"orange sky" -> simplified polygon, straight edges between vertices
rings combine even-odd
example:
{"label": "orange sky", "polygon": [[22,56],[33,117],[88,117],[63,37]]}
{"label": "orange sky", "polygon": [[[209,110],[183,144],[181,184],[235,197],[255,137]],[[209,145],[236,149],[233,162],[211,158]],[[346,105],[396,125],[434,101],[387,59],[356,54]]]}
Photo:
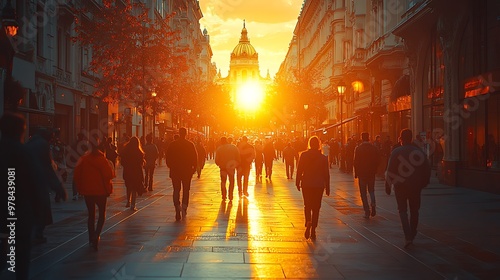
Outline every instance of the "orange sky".
{"label": "orange sky", "polygon": [[199,0],[204,17],[200,21],[201,29],[206,28],[209,32],[213,54],[212,62],[215,62],[223,77],[227,76],[229,68],[230,54],[239,41],[244,19],[246,20],[246,25],[250,42],[259,54],[259,63],[261,74],[265,78],[268,68],[272,79],[274,77],[284,59],[287,52],[302,4],[303,0]]}

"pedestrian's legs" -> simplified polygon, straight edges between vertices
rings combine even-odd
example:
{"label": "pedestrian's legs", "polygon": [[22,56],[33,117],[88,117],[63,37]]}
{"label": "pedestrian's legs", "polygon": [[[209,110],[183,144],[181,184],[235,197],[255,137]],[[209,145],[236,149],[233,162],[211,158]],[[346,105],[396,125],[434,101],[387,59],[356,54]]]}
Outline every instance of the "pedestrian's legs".
{"label": "pedestrian's legs", "polygon": [[91,244],[94,242],[95,238],[95,209],[96,197],[94,196],[85,196],[85,201],[88,212],[88,218],[87,222],[88,228],[89,243]]}
{"label": "pedestrian's legs", "polygon": [[132,193],[131,188],[127,183],[125,180],[126,192],[126,199],[127,197],[126,207],[130,207],[131,197]]}
{"label": "pedestrian's legs", "polygon": [[407,207],[408,195],[408,191],[405,187],[401,186],[396,186],[394,189],[399,213],[402,226],[405,235],[405,239],[407,243],[410,242],[411,244],[412,235],[408,218],[407,210],[408,206]]}
{"label": "pedestrian's legs", "polygon": [[242,171],[243,181],[243,194],[248,197],[249,196],[248,189],[248,185],[249,177],[251,166],[245,166]]}
{"label": "pedestrian's legs", "polygon": [[412,189],[409,197],[410,219],[410,227],[411,239],[413,240],[417,233],[417,228],[419,220],[419,210],[421,202],[421,190],[419,189]]}
{"label": "pedestrian's legs", "polygon": [[191,177],[187,177],[189,178],[183,178],[182,181],[182,189],[183,193],[182,202],[182,214],[183,218],[186,218],[188,205],[189,205],[190,187],[191,181]]}
{"label": "pedestrian's legs", "polygon": [[375,177],[371,178],[368,178],[367,181],[367,189],[370,196],[371,204],[371,215],[373,218],[376,214],[376,203],[374,187],[375,183]]}
{"label": "pedestrian's legs", "polygon": [[235,170],[233,170],[228,172],[229,182],[229,192],[228,197],[230,201],[232,201],[234,192],[235,182]]}
{"label": "pedestrian's legs", "polygon": [[226,183],[228,175],[227,171],[222,169],[220,170],[221,186],[221,190],[222,200],[224,200],[225,201],[227,197],[227,192]]}
{"label": "pedestrian's legs", "polygon": [[148,187],[148,190],[151,191],[153,190],[152,185],[153,187],[153,180],[155,168],[155,166],[150,166],[152,167],[148,167],[147,172],[148,173],[149,173],[148,177],[149,181],[145,181]]}
{"label": "pedestrian's legs", "polygon": [[304,207],[305,225],[306,229],[304,233],[304,238],[309,239],[311,231],[312,223],[312,197],[310,189],[305,188],[307,189],[302,188],[302,194],[304,202]]}
{"label": "pedestrian's legs", "polygon": [[367,182],[366,178],[359,177],[358,184],[359,182],[359,186],[360,196],[362,201],[363,207],[365,213],[364,217],[367,218],[370,216],[370,210],[367,199],[367,186],[368,182]]}
{"label": "pedestrian's legs", "polygon": [[173,203],[175,208],[176,214],[176,219],[178,222],[181,218],[180,214],[181,210],[180,200],[181,180],[180,178],[170,178],[172,179],[173,193]]}
{"label": "pedestrian's legs", "polygon": [[131,198],[130,209],[132,210],[136,210],[136,204],[137,192],[134,188],[132,191],[131,189]]}
{"label": "pedestrian's legs", "polygon": [[73,179],[72,182],[72,188],[73,200],[77,200],[78,198],[78,194],[75,182],[74,181]]}
{"label": "pedestrian's legs", "polygon": [[94,248],[97,249],[100,238],[100,235],[102,231],[106,216],[106,205],[107,197],[105,196],[97,196],[95,202],[97,204],[99,212],[99,215],[95,231],[94,238]]}
{"label": "pedestrian's legs", "polygon": [[243,174],[244,171],[242,166],[240,166],[237,168],[237,172],[236,176],[237,180],[238,193],[239,197],[241,197],[243,193],[243,184],[242,180],[244,175]]}

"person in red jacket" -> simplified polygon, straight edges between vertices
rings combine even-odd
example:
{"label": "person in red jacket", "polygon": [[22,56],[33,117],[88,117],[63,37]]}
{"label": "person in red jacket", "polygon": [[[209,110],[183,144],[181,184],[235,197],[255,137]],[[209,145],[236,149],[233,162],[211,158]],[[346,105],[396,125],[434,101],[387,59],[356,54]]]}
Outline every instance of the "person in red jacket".
{"label": "person in red jacket", "polygon": [[330,180],[328,158],[321,153],[320,144],[320,139],[316,136],[312,136],[309,140],[309,149],[301,153],[299,159],[297,166],[296,182],[296,186],[299,191],[302,189],[304,204],[305,223],[306,229],[304,235],[306,239],[312,238],[313,242],[316,238],[316,234],[315,230],[318,224],[320,210],[323,193],[324,191],[328,197],[330,194]]}
{"label": "person in red jacket", "polygon": [[[74,179],[76,187],[79,193],[84,196],[86,205],[88,210],[88,222],[89,244],[97,251],[101,233],[105,220],[107,197],[112,193],[113,189],[111,180],[115,177],[114,170],[111,163],[107,160],[103,152],[98,149],[98,139],[90,142],[91,151],[82,156],[79,160],[74,171]],[[95,226],[95,206],[97,205],[99,212],[99,218]]]}

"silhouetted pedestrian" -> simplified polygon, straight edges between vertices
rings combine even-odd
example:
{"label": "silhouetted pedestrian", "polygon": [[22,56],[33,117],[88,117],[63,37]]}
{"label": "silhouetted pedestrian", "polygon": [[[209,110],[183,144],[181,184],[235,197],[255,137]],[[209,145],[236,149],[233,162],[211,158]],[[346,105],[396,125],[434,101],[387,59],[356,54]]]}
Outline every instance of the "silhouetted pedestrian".
{"label": "silhouetted pedestrian", "polygon": [[153,183],[154,173],[156,165],[156,161],[159,156],[159,152],[157,146],[152,141],[152,135],[148,134],[146,137],[146,144],[143,149],[144,151],[145,162],[144,169],[145,177],[144,181],[145,187],[149,191],[153,191]]}
{"label": "silhouetted pedestrian", "polygon": [[127,200],[126,207],[130,207],[131,211],[136,211],[136,199],[138,195],[140,196],[146,191],[144,183],[143,167],[145,162],[144,157],[144,152],[138,138],[134,136],[129,141],[124,147],[122,153],[120,154],[123,168],[123,177],[127,191]]}
{"label": "silhouetted pedestrian", "polygon": [[198,157],[197,166],[197,178],[199,179],[201,175],[201,172],[204,167],[207,155],[206,156],[206,151],[202,141],[201,140],[199,138],[196,144],[196,149]]}
{"label": "silhouetted pedestrian", "polygon": [[276,151],[273,142],[271,138],[267,138],[263,148],[264,162],[266,178],[271,182],[271,178],[273,169],[273,161],[277,158],[276,153]]}
{"label": "silhouetted pedestrian", "polygon": [[[90,141],[91,151],[82,156],[76,166],[74,172],[74,180],[79,193],[84,196],[86,205],[88,212],[88,225],[89,245],[98,251],[98,244],[100,240],[100,235],[105,221],[107,197],[113,192],[113,188],[111,180],[115,177],[114,168],[111,161],[107,159],[102,151],[98,147],[98,138]],[[97,224],[95,223],[96,205],[97,205],[99,213]]]}
{"label": "silhouetted pedestrian", "polygon": [[330,195],[330,179],[328,162],[328,158],[321,154],[320,141],[318,137],[312,136],[309,140],[309,149],[301,153],[298,161],[296,181],[296,186],[299,191],[302,189],[302,194],[304,202],[305,225],[306,229],[304,235],[305,238],[315,240],[316,238],[316,234],[315,230],[318,224],[320,210],[323,192],[328,196]]}
{"label": "silhouetted pedestrian", "polygon": [[[400,134],[401,146],[394,149],[391,154],[386,172],[386,192],[390,194],[390,186],[393,186],[396,198],[399,213],[405,237],[405,248],[411,245],[417,233],[417,227],[419,219],[419,211],[421,200],[421,190],[429,184],[431,168],[426,155],[420,148],[412,144],[412,131],[408,129],[403,129]],[[410,210],[410,219],[407,213],[408,205]]]}
{"label": "silhouetted pedestrian", "polygon": [[[30,156],[22,143],[24,136],[26,124],[23,116],[17,113],[5,112],[0,119],[0,129],[1,133],[0,146],[0,178],[3,185],[0,194],[0,202],[3,208],[0,212],[0,235],[1,241],[0,270],[9,269],[8,273],[15,272],[16,279],[29,279],[29,272],[32,226],[35,215],[39,210],[39,200],[36,196],[37,191],[35,185],[33,167]],[[11,249],[14,248],[15,259],[14,263],[10,262],[8,254],[12,254]],[[15,236],[15,244],[8,243],[8,237],[13,235]],[[9,206],[14,206],[14,210],[10,211]]]}
{"label": "silhouetted pedestrian", "polygon": [[261,183],[262,181],[262,174],[264,159],[263,152],[263,148],[262,141],[260,140],[256,140],[255,143],[255,150],[256,154],[255,159],[255,168],[256,182]]}
{"label": "silhouetted pedestrian", "polygon": [[[358,178],[359,188],[361,198],[365,214],[364,217],[367,218],[372,217],[376,215],[376,203],[374,187],[375,185],[375,177],[380,161],[379,149],[369,142],[369,134],[366,132],[362,132],[361,137],[363,142],[355,148],[354,163],[355,178]],[[371,205],[368,204],[367,195],[369,192]]]}
{"label": "silhouetted pedestrian", "polygon": [[40,211],[37,211],[34,226],[33,245],[44,243],[46,242],[46,238],[44,235],[44,230],[46,226],[53,223],[50,196],[51,191],[64,200],[68,197],[64,188],[52,166],[52,162],[50,150],[50,142],[52,135],[51,131],[45,128],[38,128],[34,134],[25,145],[34,167],[34,173],[37,193],[36,195],[40,204]]}
{"label": "silhouetted pedestrian", "polygon": [[[170,177],[172,181],[173,189],[173,203],[176,211],[175,218],[178,222],[181,218],[181,210],[182,212],[182,219],[186,218],[189,201],[190,188],[192,177],[196,170],[197,166],[197,159],[198,157],[195,146],[192,142],[186,139],[187,132],[186,128],[183,127],[179,129],[178,138],[169,144],[166,156],[166,161],[167,165],[170,169]],[[182,205],[180,201],[180,193],[182,187]]]}
{"label": "silhouetted pedestrian", "polygon": [[297,151],[293,148],[291,143],[289,141],[283,151],[283,162],[285,163],[287,180],[288,179],[293,179],[294,170],[295,164],[295,160],[297,159],[298,161],[298,155]]}
{"label": "silhouetted pedestrian", "polygon": [[[221,185],[221,190],[222,200],[225,201],[228,197],[231,202],[233,198],[234,187],[235,183],[235,171],[240,163],[240,156],[238,148],[234,145],[229,143],[228,142],[227,138],[223,136],[220,140],[220,145],[217,149],[215,155],[215,164],[219,167],[220,171]],[[229,179],[229,192],[226,187],[226,183]]]}
{"label": "silhouetted pedestrian", "polygon": [[240,163],[237,170],[237,182],[239,198],[243,195],[247,197],[249,196],[248,190],[248,186],[249,176],[251,168],[252,163],[255,158],[255,149],[252,145],[248,143],[248,139],[246,136],[242,136],[240,144],[239,142],[238,148],[240,156]]}

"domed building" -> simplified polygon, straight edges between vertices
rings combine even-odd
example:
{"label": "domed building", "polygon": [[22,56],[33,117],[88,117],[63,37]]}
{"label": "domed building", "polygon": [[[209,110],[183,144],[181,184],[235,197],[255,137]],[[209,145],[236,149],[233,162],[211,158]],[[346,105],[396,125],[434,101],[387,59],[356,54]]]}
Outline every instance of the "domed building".
{"label": "domed building", "polygon": [[249,39],[245,21],[243,21],[243,28],[241,32],[241,36],[239,42],[235,47],[230,55],[230,68],[227,77],[221,77],[220,69],[216,78],[216,83],[229,86],[233,98],[236,98],[237,91],[244,85],[249,83],[258,84],[263,88],[272,82],[268,70],[266,78],[261,76],[259,66],[258,53],[252,45]]}

